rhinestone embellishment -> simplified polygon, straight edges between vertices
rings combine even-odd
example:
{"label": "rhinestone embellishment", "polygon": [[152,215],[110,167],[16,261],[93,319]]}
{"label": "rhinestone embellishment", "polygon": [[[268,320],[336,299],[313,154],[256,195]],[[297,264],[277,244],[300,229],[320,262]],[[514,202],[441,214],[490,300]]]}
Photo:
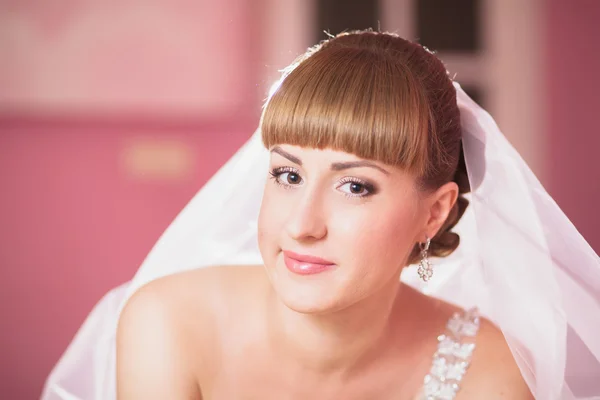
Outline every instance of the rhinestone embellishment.
{"label": "rhinestone embellishment", "polygon": [[428,257],[428,252],[431,242],[431,238],[427,237],[426,243],[421,245],[421,260],[417,271],[419,276],[424,282],[428,282],[432,278],[433,274],[433,267]]}
{"label": "rhinestone embellishment", "polygon": [[431,369],[424,379],[423,394],[420,400],[453,400],[458,392],[460,382],[468,369],[475,346],[475,337],[479,329],[480,321],[478,312],[476,308],[463,312],[463,314],[455,313],[446,325],[446,333],[439,336],[437,350],[433,358]]}

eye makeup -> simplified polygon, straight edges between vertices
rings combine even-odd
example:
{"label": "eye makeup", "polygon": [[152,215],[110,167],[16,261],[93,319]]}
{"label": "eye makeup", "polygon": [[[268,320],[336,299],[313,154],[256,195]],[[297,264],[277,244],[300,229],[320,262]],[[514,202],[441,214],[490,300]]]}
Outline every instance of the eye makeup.
{"label": "eye makeup", "polygon": [[[365,180],[354,177],[344,177],[337,182],[336,189],[349,198],[364,198],[377,193],[378,189],[375,185]],[[270,177],[278,185],[286,189],[291,189],[302,184],[303,180],[299,173],[298,169],[287,166],[282,167],[274,167],[269,171]],[[348,190],[342,190],[345,186]]]}
{"label": "eye makeup", "polygon": [[[371,183],[361,179],[353,177],[343,177],[339,182],[338,190],[342,187],[347,185],[350,191],[346,191],[340,190],[348,197],[365,197],[370,196],[378,192],[377,191],[376,187]],[[364,191],[367,193],[360,193]]]}
{"label": "eye makeup", "polygon": [[[285,188],[285,189],[289,189],[300,184],[301,184],[302,180],[297,169],[290,167],[275,167],[269,171],[270,177],[276,184]],[[286,176],[285,180],[281,177],[285,175]]]}

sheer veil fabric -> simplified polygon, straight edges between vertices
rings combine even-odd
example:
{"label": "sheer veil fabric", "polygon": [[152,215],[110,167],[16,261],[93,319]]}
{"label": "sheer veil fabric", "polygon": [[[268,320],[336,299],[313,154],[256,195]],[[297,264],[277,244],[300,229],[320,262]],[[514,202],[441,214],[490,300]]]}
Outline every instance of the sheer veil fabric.
{"label": "sheer veil fabric", "polygon": [[[461,117],[464,155],[472,191],[467,196],[471,203],[456,229],[461,237],[461,245],[450,257],[434,260],[435,275],[427,284],[419,282],[415,267],[407,267],[401,277],[402,281],[432,296],[438,297],[465,308],[477,306],[483,315],[501,328],[523,375],[536,399],[600,399],[600,259],[544,189],[523,160],[502,134],[491,116],[468,97],[455,82]],[[120,311],[128,298],[141,286],[162,276],[209,265],[262,264],[257,242],[257,219],[268,168],[269,157],[257,130],[249,140],[210,180],[186,206],[160,238],[132,280],[112,290],[97,304],[48,378],[42,396],[43,400],[62,400],[83,399],[106,400],[115,398],[115,335]]]}

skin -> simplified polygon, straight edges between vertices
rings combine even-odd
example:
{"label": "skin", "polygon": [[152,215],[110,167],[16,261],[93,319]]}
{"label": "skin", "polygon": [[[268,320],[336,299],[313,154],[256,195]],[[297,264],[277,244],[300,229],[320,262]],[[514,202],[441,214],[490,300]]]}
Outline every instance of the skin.
{"label": "skin", "polygon": [[[122,312],[117,331],[117,390],[119,399],[413,399],[418,395],[445,324],[456,307],[424,295],[400,283],[398,278],[413,245],[435,235],[445,220],[459,193],[455,183],[448,183],[433,191],[418,190],[415,177],[400,169],[343,152],[282,145],[271,148],[271,178],[266,184],[259,220],[259,245],[265,266],[237,266],[208,268],[177,274],[151,282],[133,295]],[[501,333],[489,322],[483,319],[471,365],[456,399],[532,399]],[[336,263],[332,269],[317,275],[301,276],[291,273],[283,263],[283,250],[321,257]]]}

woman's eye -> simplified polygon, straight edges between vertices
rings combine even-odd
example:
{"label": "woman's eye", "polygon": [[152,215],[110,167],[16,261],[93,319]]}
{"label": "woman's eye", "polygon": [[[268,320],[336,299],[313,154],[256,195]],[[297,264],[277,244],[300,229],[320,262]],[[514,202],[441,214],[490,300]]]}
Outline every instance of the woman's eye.
{"label": "woman's eye", "polygon": [[297,173],[291,172],[284,172],[279,175],[279,180],[287,184],[292,185],[296,185],[300,183],[301,183],[301,179],[299,175]]}
{"label": "woman's eye", "polygon": [[340,188],[344,193],[351,195],[360,196],[369,194],[370,192],[363,184],[355,182],[348,182],[343,184]]}
{"label": "woman's eye", "polygon": [[276,168],[271,170],[270,173],[271,177],[277,184],[282,186],[288,188],[302,184],[302,179],[298,172],[294,170],[290,169],[286,168]]}

